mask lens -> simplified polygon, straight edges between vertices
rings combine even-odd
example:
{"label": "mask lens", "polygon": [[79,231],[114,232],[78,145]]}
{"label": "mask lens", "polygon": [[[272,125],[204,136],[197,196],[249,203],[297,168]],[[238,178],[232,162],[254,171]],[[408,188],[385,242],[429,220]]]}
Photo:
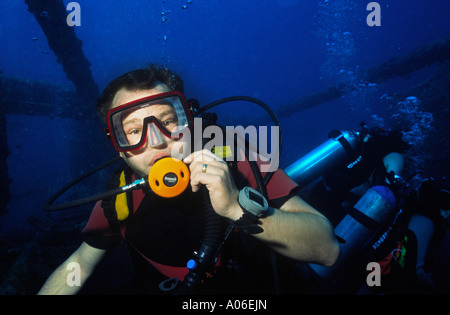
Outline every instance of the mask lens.
{"label": "mask lens", "polygon": [[179,134],[191,126],[192,122],[186,105],[181,95],[176,92],[170,92],[135,101],[115,108],[109,111],[107,117],[109,128],[116,148],[120,151],[126,151],[140,148],[144,144],[148,136],[149,145],[156,146],[164,142],[163,135],[172,139],[178,138]]}

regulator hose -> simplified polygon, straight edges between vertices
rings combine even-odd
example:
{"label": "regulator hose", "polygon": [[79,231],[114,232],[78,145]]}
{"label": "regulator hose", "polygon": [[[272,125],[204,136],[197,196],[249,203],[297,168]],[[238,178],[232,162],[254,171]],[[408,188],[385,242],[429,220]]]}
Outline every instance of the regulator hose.
{"label": "regulator hose", "polygon": [[119,188],[121,187],[111,190],[87,197],[83,198],[60,204],[53,205],[53,202],[57,199],[68,190],[86,178],[99,171],[114,163],[118,162],[122,157],[118,156],[102,164],[76,179],[72,181],[63,187],[47,200],[43,207],[45,211],[56,211],[65,210],[71,208],[98,201],[111,196],[116,195],[124,191]]}
{"label": "regulator hose", "polygon": [[198,109],[195,114],[198,115],[216,106],[220,105],[224,103],[228,103],[238,101],[244,101],[252,103],[257,105],[261,107],[268,113],[272,120],[275,126],[277,126],[279,130],[278,138],[278,144],[279,146],[278,153],[281,157],[282,143],[282,132],[280,122],[277,116],[273,110],[265,103],[259,99],[247,96],[232,96],[230,97],[226,97],[210,103]]}
{"label": "regulator hose", "polygon": [[224,241],[225,222],[223,218],[216,213],[212,206],[208,191],[206,187],[202,186],[199,192],[202,194],[202,198],[205,214],[205,227],[203,239],[199,251],[194,251],[193,256],[188,262],[189,273],[185,276],[184,280],[176,290],[175,295],[193,294],[205,278],[206,273],[213,268],[218,254]]}

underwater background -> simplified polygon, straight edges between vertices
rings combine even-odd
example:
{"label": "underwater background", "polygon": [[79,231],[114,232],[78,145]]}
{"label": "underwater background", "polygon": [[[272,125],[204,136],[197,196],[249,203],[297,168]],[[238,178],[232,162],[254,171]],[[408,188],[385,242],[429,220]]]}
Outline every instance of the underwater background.
{"label": "underwater background", "polygon": [[[186,98],[195,98],[203,105],[224,97],[242,95],[258,98],[267,104],[277,113],[282,129],[283,143],[280,166],[286,167],[326,140],[331,130],[360,130],[360,123],[365,122],[369,127],[402,128],[405,141],[411,144],[407,161],[409,170],[422,170],[439,179],[450,177],[450,130],[448,123],[450,116],[450,3],[446,0],[413,1],[401,0],[376,2],[380,9],[380,25],[371,25],[373,10],[367,8],[370,1],[332,0],[310,1],[292,0],[208,0],[186,0],[76,1],[81,14],[73,19],[81,24],[68,27],[66,17],[75,10],[66,8],[73,1],[2,0],[0,4],[0,159],[2,179],[0,209],[0,294],[35,294],[52,270],[81,243],[79,233],[87,219],[92,205],[54,213],[45,212],[42,205],[61,187],[117,155],[105,138],[102,125],[95,111],[95,99],[110,80],[126,72],[153,63],[168,66],[184,79]],[[226,104],[214,110],[225,124],[271,124],[266,113],[254,104]],[[64,197],[71,200],[103,191],[108,178],[106,169],[72,188]],[[450,293],[445,265],[449,261],[448,228],[443,242],[432,249],[440,264],[435,267],[441,278],[440,293]],[[61,27],[45,27],[48,20],[57,21]]]}

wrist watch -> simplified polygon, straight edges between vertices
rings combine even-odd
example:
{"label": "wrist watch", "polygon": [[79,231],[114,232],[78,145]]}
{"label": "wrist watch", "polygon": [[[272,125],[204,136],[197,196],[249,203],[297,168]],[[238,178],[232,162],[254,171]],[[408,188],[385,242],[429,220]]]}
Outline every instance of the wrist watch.
{"label": "wrist watch", "polygon": [[244,213],[241,218],[233,222],[234,226],[247,232],[251,234],[257,234],[263,232],[262,227],[258,225],[259,219],[266,216],[269,208],[268,203],[264,196],[256,190],[250,187],[246,186],[239,193],[238,202]]}

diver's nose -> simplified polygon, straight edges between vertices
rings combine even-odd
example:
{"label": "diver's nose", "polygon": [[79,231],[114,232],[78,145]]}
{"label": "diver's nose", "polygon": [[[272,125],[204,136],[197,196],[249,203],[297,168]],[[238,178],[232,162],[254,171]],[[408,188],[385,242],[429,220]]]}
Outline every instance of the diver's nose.
{"label": "diver's nose", "polygon": [[147,145],[152,148],[158,148],[167,146],[171,139],[165,136],[156,125],[152,123],[153,124],[149,124],[148,130]]}

